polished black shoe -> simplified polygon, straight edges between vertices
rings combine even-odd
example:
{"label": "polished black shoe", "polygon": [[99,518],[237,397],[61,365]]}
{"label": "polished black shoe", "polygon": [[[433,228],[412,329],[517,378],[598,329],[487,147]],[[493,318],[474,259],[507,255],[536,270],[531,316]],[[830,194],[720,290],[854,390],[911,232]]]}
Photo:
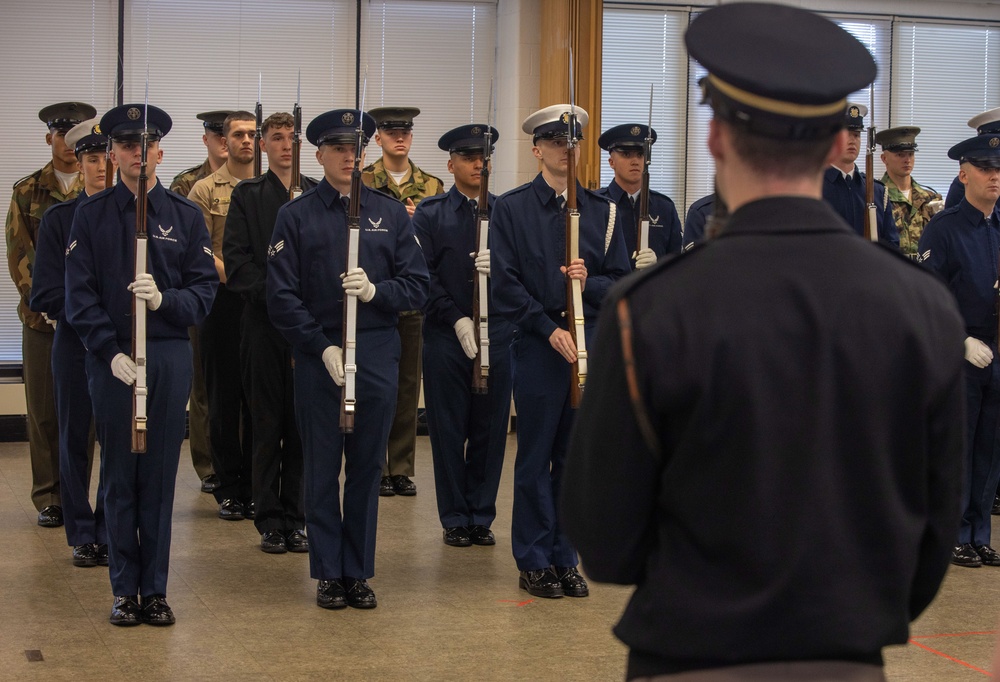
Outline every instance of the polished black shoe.
{"label": "polished black shoe", "polygon": [[284,536],[280,531],[274,530],[263,532],[261,538],[260,547],[262,551],[266,553],[277,554],[285,553],[287,550]]}
{"label": "polished black shoe", "polygon": [[97,561],[98,565],[103,566],[109,566],[108,545],[106,544],[95,544],[96,549],[96,553]]}
{"label": "polished black shoe", "polygon": [[573,597],[585,597],[589,596],[589,587],[586,581],[578,571],[576,567],[554,567],[554,571],[560,583],[563,592],[566,596]]}
{"label": "polished black shoe", "polygon": [[469,534],[469,529],[463,525],[458,527],[446,528],[443,531],[443,540],[446,545],[457,547],[467,547],[473,544]]}
{"label": "polished black shoe", "polygon": [[255,502],[251,499],[242,502],[243,512],[243,516],[245,519],[252,520],[255,518]]}
{"label": "polished black shoe", "polygon": [[396,495],[393,487],[391,478],[388,476],[383,476],[380,481],[379,490],[379,496],[387,497]]}
{"label": "polished black shoe", "polygon": [[215,474],[211,474],[201,479],[201,492],[211,494],[219,487],[220,483],[218,476]]}
{"label": "polished black shoe", "polygon": [[991,515],[1000,515],[1000,495],[996,495],[994,499],[991,510]]}
{"label": "polished black shoe", "polygon": [[59,527],[63,525],[63,514],[61,506],[55,505],[45,506],[38,514],[37,520],[38,526],[47,527]]}
{"label": "polished black shoe", "polygon": [[995,549],[988,545],[975,546],[975,550],[981,559],[983,564],[989,566],[1000,566],[1000,552],[997,552]]}
{"label": "polished black shoe", "polygon": [[226,498],[220,504],[218,514],[219,519],[236,521],[245,519],[243,506],[238,499]]}
{"label": "polished black shoe", "polygon": [[152,595],[151,597],[142,597],[141,618],[142,622],[150,625],[159,626],[166,626],[175,624],[175,618],[173,613],[166,601],[164,595]]}
{"label": "polished black shoe", "polygon": [[983,563],[982,559],[974,547],[970,544],[963,544],[953,548],[951,563],[955,565],[967,567],[981,567]]}
{"label": "polished black shoe", "polygon": [[348,604],[345,590],[342,579],[334,580],[318,580],[316,604],[324,609],[339,609],[346,608]]}
{"label": "polished black shoe", "polygon": [[139,625],[141,621],[140,615],[141,611],[137,596],[115,596],[113,606],[110,615],[109,622],[113,625],[125,627]]}
{"label": "polished black shoe", "polygon": [[469,527],[469,536],[472,544],[483,546],[491,546],[496,544],[495,536],[491,529],[482,525],[473,525]]}
{"label": "polished black shoe", "polygon": [[309,551],[309,541],[304,531],[296,529],[288,533],[286,537],[286,547],[289,552],[301,553],[305,553]]}
{"label": "polished black shoe", "polygon": [[74,546],[72,554],[72,558],[74,566],[83,567],[92,567],[97,566],[98,562],[97,556],[96,545],[92,544],[82,544],[84,545]]}
{"label": "polished black shoe", "polygon": [[562,598],[564,594],[560,581],[552,571],[551,569],[539,569],[541,570],[521,571],[519,578],[519,587],[534,596],[546,598]]}
{"label": "polished black shoe", "polygon": [[346,598],[347,604],[353,608],[362,609],[372,609],[377,607],[377,601],[374,592],[368,584],[366,580],[362,579],[344,578],[343,580],[346,591]]}
{"label": "polished black shoe", "polygon": [[405,496],[414,496],[417,494],[416,487],[412,480],[409,477],[401,475],[395,475],[391,477],[393,490],[396,495]]}

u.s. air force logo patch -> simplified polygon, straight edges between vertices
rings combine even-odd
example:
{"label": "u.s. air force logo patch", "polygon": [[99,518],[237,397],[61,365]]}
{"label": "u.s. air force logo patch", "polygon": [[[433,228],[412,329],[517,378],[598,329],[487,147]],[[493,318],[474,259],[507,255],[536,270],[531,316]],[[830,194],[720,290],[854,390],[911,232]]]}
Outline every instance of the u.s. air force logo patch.
{"label": "u.s. air force logo patch", "polygon": [[383,220],[381,216],[377,221],[370,218],[368,218],[371,227],[365,229],[366,232],[389,232],[386,228],[381,227]]}
{"label": "u.s. air force logo patch", "polygon": [[656,216],[650,215],[650,221],[652,225],[658,225],[659,223],[659,216]]}
{"label": "u.s. air force logo patch", "polygon": [[284,241],[282,240],[268,247],[268,258],[273,259],[284,247]]}
{"label": "u.s. air force logo patch", "polygon": [[161,240],[177,243],[177,239],[170,236],[174,228],[173,226],[165,228],[161,225],[157,225],[158,233],[150,231],[150,236],[156,239]]}

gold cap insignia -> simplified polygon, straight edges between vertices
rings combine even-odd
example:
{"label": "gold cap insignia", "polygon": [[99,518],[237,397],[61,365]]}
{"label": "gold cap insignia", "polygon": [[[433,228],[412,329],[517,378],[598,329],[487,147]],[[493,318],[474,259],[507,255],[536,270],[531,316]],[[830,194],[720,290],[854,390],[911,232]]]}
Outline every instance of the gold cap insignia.
{"label": "gold cap insignia", "polygon": [[96,134],[98,135],[102,134],[101,131],[99,124],[95,124],[92,130],[92,134]]}
{"label": "gold cap insignia", "polygon": [[472,128],[470,132],[474,136],[479,136],[482,132],[481,128],[477,126]]}
{"label": "gold cap insignia", "polygon": [[342,122],[346,125],[352,125],[354,122],[354,116],[352,112],[347,112],[342,115]]}
{"label": "gold cap insignia", "polygon": [[992,138],[991,138],[989,142],[989,146],[992,148],[997,148],[1000,143],[1000,138],[994,137]]}
{"label": "gold cap insignia", "polygon": [[849,114],[852,118],[856,118],[860,116],[860,111],[858,107],[854,106],[852,106],[849,110]]}
{"label": "gold cap insignia", "polygon": [[134,121],[139,119],[141,115],[140,109],[136,107],[132,107],[127,110],[127,116],[129,119]]}
{"label": "gold cap insignia", "polygon": [[569,113],[565,112],[560,116],[560,122],[567,124],[569,123]]}
{"label": "gold cap insignia", "polygon": [[630,134],[633,136],[639,136],[641,132],[641,128],[638,126],[633,126],[630,130]]}

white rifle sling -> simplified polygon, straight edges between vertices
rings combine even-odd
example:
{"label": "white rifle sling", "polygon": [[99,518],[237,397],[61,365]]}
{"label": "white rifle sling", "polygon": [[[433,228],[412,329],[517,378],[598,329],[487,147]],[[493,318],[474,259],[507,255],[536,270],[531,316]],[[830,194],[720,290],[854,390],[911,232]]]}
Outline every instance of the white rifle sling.
{"label": "white rifle sling", "polygon": [[[606,229],[604,252],[606,255],[611,245],[614,231],[617,207],[614,202],[609,202],[609,218]],[[648,243],[648,222],[647,222],[644,240],[639,248],[644,248]]]}
{"label": "white rifle sling", "polygon": [[[135,415],[136,429],[142,431],[146,430],[147,424],[147,384],[146,339],[147,306],[145,300],[138,299],[135,303],[135,346],[133,350],[134,359],[136,366],[136,378],[133,386],[135,401]],[[136,237],[136,256],[135,271],[136,275],[147,272],[147,239],[143,237]]]}
{"label": "white rifle sling", "polygon": [[[488,374],[490,364],[489,353],[489,329],[488,322],[489,292],[487,276],[477,271],[479,294],[478,300],[479,312],[480,370],[484,375]],[[479,243],[483,249],[488,243],[489,219],[479,219]]]}
{"label": "white rifle sling", "polygon": [[[357,349],[357,313],[358,297],[350,295],[345,295],[344,305],[346,306],[346,326],[343,331],[344,341],[343,345],[345,381],[343,388],[344,394],[345,412],[351,414],[355,412],[356,399]],[[358,268],[360,229],[356,226],[352,226],[348,231],[348,271]]]}
{"label": "white rifle sling", "polygon": [[[584,326],[585,322],[581,280],[573,278],[571,282],[574,318],[568,322],[574,326],[576,339],[578,365],[578,372],[581,378],[587,376],[587,352]],[[579,228],[580,216],[578,210],[573,210],[570,214],[570,250],[571,260],[579,259]],[[613,229],[613,222],[610,227]]]}

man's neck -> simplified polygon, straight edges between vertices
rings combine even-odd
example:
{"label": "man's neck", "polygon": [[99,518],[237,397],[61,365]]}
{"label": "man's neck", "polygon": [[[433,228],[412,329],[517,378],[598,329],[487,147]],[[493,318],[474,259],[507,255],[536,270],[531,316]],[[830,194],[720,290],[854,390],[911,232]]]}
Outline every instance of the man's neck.
{"label": "man's neck", "polygon": [[87,183],[84,188],[85,193],[89,196],[92,196],[104,190],[105,186],[102,184],[92,184]]}
{"label": "man's neck", "polygon": [[996,200],[986,197],[985,198],[972,195],[967,190],[965,199],[975,208],[982,213],[985,217],[989,217],[994,212],[996,205]]}
{"label": "man's neck", "polygon": [[559,176],[552,173],[546,168],[543,166],[541,173],[543,178],[550,188],[551,187],[557,195],[561,195],[567,190],[568,182],[566,175]]}
{"label": "man's neck", "polygon": [[899,176],[887,171],[888,176],[901,192],[908,192],[911,188],[911,182],[912,178],[911,175]]}
{"label": "man's neck", "polygon": [[478,199],[481,186],[475,186],[461,182],[456,179],[455,184],[456,189],[463,195],[466,197]]}
{"label": "man's neck", "polygon": [[252,162],[244,164],[236,161],[231,157],[226,163],[227,169],[232,176],[239,180],[244,180],[253,177],[253,164]]}
{"label": "man's neck", "polygon": [[822,199],[822,186],[823,180],[822,171],[814,175],[790,178],[773,177],[759,174],[749,169],[745,173],[735,176],[734,181],[726,183],[724,197],[730,212],[734,212],[742,206],[751,202],[772,197],[799,197],[817,199]]}
{"label": "man's neck", "polygon": [[332,180],[328,174],[325,177],[328,183],[343,196],[346,196],[350,194],[352,184],[350,178],[343,182]]}
{"label": "man's neck", "polygon": [[74,163],[70,164],[59,158],[53,157],[52,162],[54,170],[64,173],[68,173],[79,172],[78,164]]}
{"label": "man's neck", "polygon": [[641,180],[633,183],[628,182],[622,178],[616,175],[615,178],[615,182],[629,195],[633,195],[640,191],[641,187]]}
{"label": "man's neck", "polygon": [[[121,181],[134,195],[138,195],[138,178],[128,178],[124,176],[121,176]],[[147,179],[147,192],[151,190],[156,184],[156,177],[155,171],[148,174]]]}
{"label": "man's neck", "polygon": [[213,173],[217,171],[226,163],[226,159],[213,157],[212,155],[209,155],[207,159],[210,167]]}
{"label": "man's neck", "polygon": [[387,171],[395,173],[401,173],[409,169],[409,163],[408,156],[394,157],[390,157],[383,152],[382,158],[383,166]]}
{"label": "man's neck", "polygon": [[290,167],[286,168],[281,168],[273,164],[269,160],[268,165],[269,170],[275,174],[279,178],[286,188],[290,188],[292,177],[292,172]]}
{"label": "man's neck", "polygon": [[843,163],[837,163],[831,164],[836,168],[844,174],[848,175],[854,173],[856,168],[855,162],[851,162]]}

